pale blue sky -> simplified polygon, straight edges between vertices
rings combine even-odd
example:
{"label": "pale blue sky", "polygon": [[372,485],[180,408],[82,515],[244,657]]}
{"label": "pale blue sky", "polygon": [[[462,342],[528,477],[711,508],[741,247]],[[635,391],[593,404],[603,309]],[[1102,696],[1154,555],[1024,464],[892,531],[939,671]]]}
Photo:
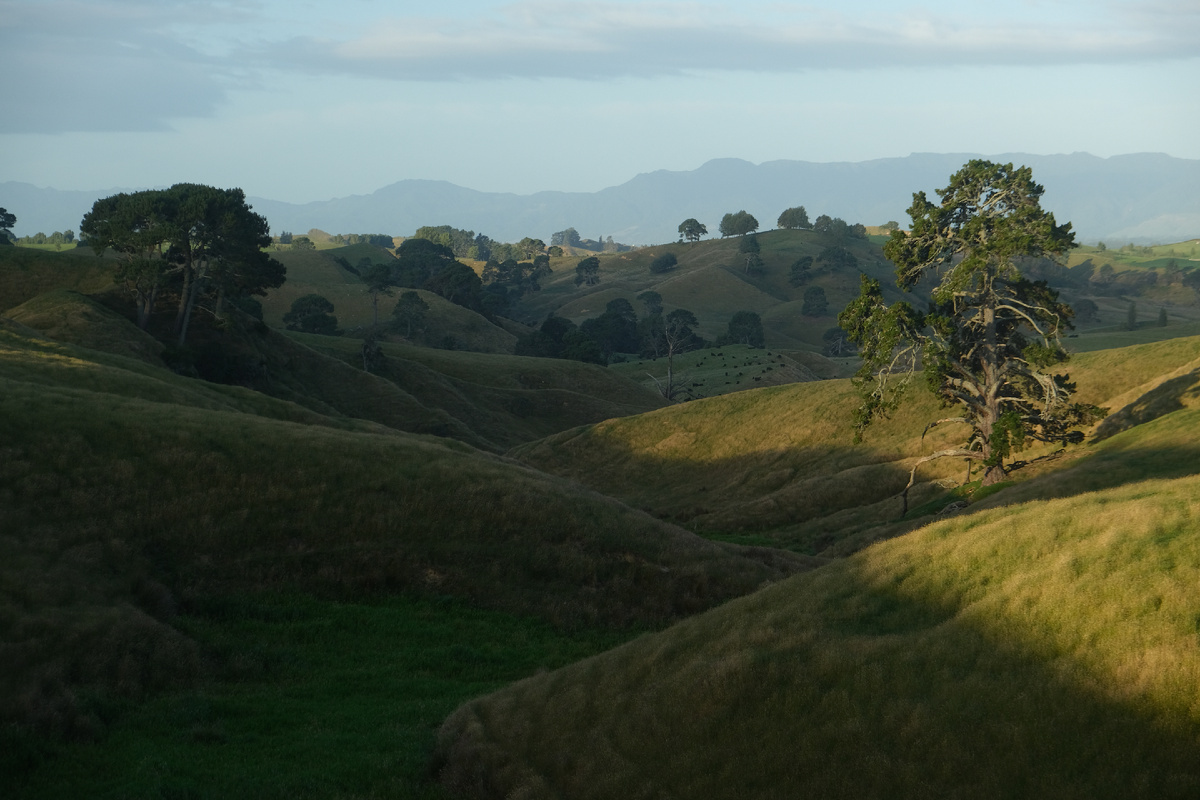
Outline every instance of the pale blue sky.
{"label": "pale blue sky", "polygon": [[925,152],[1120,154],[1145,151],[1200,159],[1200,2],[1039,0],[929,2],[721,2],[558,0],[444,2],[159,0],[0,0],[0,178],[63,189],[138,187],[189,181],[243,187],[249,194],[297,202],[366,193],[404,178],[442,179],[486,191],[597,190],[654,169],[692,170],[709,159],[857,161]]}

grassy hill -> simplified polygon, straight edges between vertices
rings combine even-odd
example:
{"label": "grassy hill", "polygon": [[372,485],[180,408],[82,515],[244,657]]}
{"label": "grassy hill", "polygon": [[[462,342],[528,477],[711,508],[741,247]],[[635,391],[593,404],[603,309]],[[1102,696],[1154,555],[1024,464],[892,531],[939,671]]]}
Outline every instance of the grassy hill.
{"label": "grassy hill", "polygon": [[[850,440],[851,383],[835,379],[847,365],[817,355],[828,318],[800,319],[786,265],[824,246],[812,233],[775,232],[761,236],[768,269],[752,276],[736,268],[736,241],[679,245],[680,268],[652,277],[647,265],[664,247],[606,256],[598,287],[575,287],[571,259],[527,303],[526,313],[599,314],[607,300],[652,288],[699,315],[713,337],[742,302],[774,321],[766,350],[732,347],[689,354],[677,365],[708,399],[668,407],[639,381],[662,364],[632,361],[611,368],[505,354],[512,327],[479,327],[475,353],[385,341],[381,362],[364,372],[359,339],[283,333],[243,315],[195,323],[188,362],[133,326],[101,260],[38,252],[0,262],[0,651],[0,767],[18,797],[111,796],[473,796],[1190,797],[1200,791],[1195,603],[1200,336],[1153,342],[1077,354],[1069,366],[1081,399],[1113,410],[1082,448],[1028,451],[1012,482],[976,492],[957,462],[923,466],[903,520],[897,496],[915,459],[955,439],[953,429],[919,435],[943,411],[921,394],[856,447]],[[367,300],[327,250],[296,254],[295,280]],[[834,308],[854,275],[819,271]],[[866,241],[855,244],[863,268],[888,272]],[[1097,325],[1071,340],[1081,352],[1106,333]],[[218,384],[176,374],[166,363],[223,378]],[[970,505],[940,521],[933,515],[962,498]],[[460,334],[474,321],[437,311]],[[434,729],[445,719],[433,770]]]}
{"label": "grassy hill", "polygon": [[1200,793],[1200,665],[1193,589],[1200,578],[1200,521],[1196,409],[1183,409],[1117,434],[1073,467],[998,494],[973,513],[938,522],[588,660],[529,679],[463,706],[445,723],[440,737],[445,783],[473,797],[589,797],[644,796],[763,797],[1184,798]]}
{"label": "grassy hill", "polygon": [[[601,254],[600,283],[589,287],[575,286],[575,267],[580,257],[552,258],[553,274],[542,282],[542,291],[524,296],[515,316],[526,324],[537,324],[551,312],[577,322],[602,314],[608,302],[620,296],[642,311],[636,295],[649,290],[660,293],[667,310],[681,307],[694,311],[700,323],[698,333],[711,340],[723,334],[732,315],[741,310],[756,312],[763,318],[767,348],[821,352],[823,331],[836,325],[836,315],[859,290],[859,270],[884,279],[891,271],[879,247],[884,238],[848,239],[841,243],[856,257],[859,269],[831,269],[820,261],[813,266],[811,280],[799,287],[789,284],[790,266],[803,255],[818,259],[824,249],[836,242],[812,231],[775,230],[758,234],[764,268],[748,274],[738,250],[740,238],[711,239],[693,243],[655,246],[617,254]],[[829,307],[825,315],[807,318],[800,314],[805,289],[817,285],[826,291]],[[666,274],[653,274],[648,267],[655,258],[668,252],[677,255],[678,266]]]}
{"label": "grassy hill", "polygon": [[202,650],[171,622],[176,613],[231,595],[288,590],[342,597],[415,595],[460,597],[480,606],[539,616],[560,625],[652,625],[693,611],[804,567],[804,561],[780,554],[715,545],[573,485],[452,441],[406,434],[366,422],[334,419],[251,390],[186,379],[136,360],[22,335],[16,325],[0,333],[0,437],[4,450],[0,488],[0,586],[6,587],[0,617],[9,665],[0,692],[0,715],[70,731],[93,724],[79,692],[135,697],[193,679],[205,669]]}
{"label": "grassy hill", "polygon": [[[922,515],[912,513],[901,522],[899,496],[916,458],[957,443],[957,430],[941,428],[920,439],[926,424],[945,415],[931,396],[918,389],[892,419],[872,427],[862,444],[852,445],[851,411],[858,401],[848,380],[829,380],[744,391],[575,429],[515,448],[512,454],[536,468],[571,478],[625,502],[714,537],[786,547],[813,554],[836,555],[911,528]],[[1124,415],[1144,422],[1149,408],[1171,408],[1172,397],[1149,403],[1156,384],[1200,358],[1200,338],[1194,337],[1076,356],[1068,366],[1081,401],[1111,407],[1117,420]],[[922,466],[910,500],[913,508],[929,515],[957,498],[952,490],[967,479],[962,463],[945,460]],[[1022,455],[1028,459],[1048,455],[1051,451],[1034,449]]]}

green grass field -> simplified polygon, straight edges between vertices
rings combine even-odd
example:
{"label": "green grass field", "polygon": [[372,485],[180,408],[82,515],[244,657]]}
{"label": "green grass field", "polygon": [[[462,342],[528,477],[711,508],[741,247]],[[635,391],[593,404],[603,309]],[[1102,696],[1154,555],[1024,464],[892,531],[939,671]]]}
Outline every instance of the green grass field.
{"label": "green grass field", "polygon": [[[11,248],[0,254],[0,693],[0,772],[7,797],[934,797],[1190,798],[1200,794],[1200,668],[1194,591],[1199,575],[1200,328],[1174,306],[1169,326],[1119,331],[1102,320],[1121,311],[1118,297],[1071,341],[1078,399],[1111,409],[1082,447],[1029,449],[1008,482],[979,491],[959,462],[924,465],[902,519],[898,495],[916,458],[957,441],[951,427],[920,435],[944,411],[922,393],[853,445],[851,361],[818,355],[828,318],[801,319],[786,265],[823,244],[803,231],[762,234],[766,271],[749,276],[736,268],[736,240],[605,255],[598,287],[576,288],[571,257],[522,308],[535,321],[553,310],[581,320],[648,288],[699,314],[712,337],[736,309],[758,310],[770,324],[767,349],[728,347],[684,354],[675,369],[701,399],[669,407],[651,389],[663,359],[598,366],[508,355],[513,330],[483,321],[471,352],[385,341],[382,362],[366,373],[358,339],[285,333],[245,317],[196,324],[195,353],[219,352],[240,386],[206,382],[167,370],[161,343],[131,324],[105,259]],[[342,291],[350,318],[370,312],[359,281],[331,260],[342,248],[288,255],[291,289]],[[466,338],[476,321],[456,307],[436,310],[446,329]],[[855,245],[861,266],[887,274],[875,239]],[[835,307],[853,274],[816,275]],[[680,255],[676,272],[653,277],[647,264],[667,248]],[[265,299],[268,323],[290,303],[282,293]],[[951,516],[934,516],[955,499],[969,503]]]}

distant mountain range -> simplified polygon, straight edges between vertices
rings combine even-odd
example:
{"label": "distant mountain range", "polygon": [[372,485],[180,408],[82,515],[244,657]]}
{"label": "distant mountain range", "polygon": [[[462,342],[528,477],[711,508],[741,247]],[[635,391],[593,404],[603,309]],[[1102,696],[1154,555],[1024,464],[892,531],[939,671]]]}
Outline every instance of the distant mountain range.
{"label": "distant mountain range", "polygon": [[[267,217],[275,234],[285,229],[299,234],[316,227],[331,233],[379,233],[409,235],[422,225],[449,225],[481,232],[501,241],[515,241],[527,236],[549,240],[551,233],[573,227],[585,238],[608,237],[627,244],[651,244],[675,241],[679,222],[692,216],[706,225],[713,236],[724,213],[744,209],[756,216],[763,230],[772,228],[782,209],[803,204],[812,219],[821,213],[873,226],[892,220],[905,224],[913,192],[924,189],[931,198],[973,154],[914,154],[907,157],[852,163],[820,163],[778,160],[757,165],[739,159],[716,159],[692,171],[659,171],[637,175],[626,183],[593,193],[544,191],[529,195],[480,192],[442,181],[403,180],[371,193],[302,204],[250,197],[254,209]],[[1047,189],[1042,202],[1061,221],[1071,221],[1081,243],[1166,243],[1200,237],[1200,160],[1179,159],[1160,154],[1134,154],[1104,158],[1080,153],[1048,156],[1013,154],[985,156],[991,160],[1032,166],[1034,178]],[[117,189],[90,192],[43,189],[24,183],[0,182],[0,205],[18,216],[17,235],[75,229],[95,199],[115,193]]]}

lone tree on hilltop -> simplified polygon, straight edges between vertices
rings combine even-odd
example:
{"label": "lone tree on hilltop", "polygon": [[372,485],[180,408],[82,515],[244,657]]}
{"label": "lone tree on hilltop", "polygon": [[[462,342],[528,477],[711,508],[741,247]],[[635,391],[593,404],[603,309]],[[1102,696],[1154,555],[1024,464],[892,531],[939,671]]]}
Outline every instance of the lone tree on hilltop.
{"label": "lone tree on hilltop", "polygon": [[722,237],[744,235],[758,230],[759,224],[755,217],[744,210],[740,210],[737,212],[725,214],[718,228]]}
{"label": "lone tree on hilltop", "polygon": [[693,218],[689,218],[680,224],[678,230],[681,240],[685,240],[689,242],[695,242],[708,233],[706,226]]}
{"label": "lone tree on hilltop", "polygon": [[813,226],[808,217],[807,211],[804,206],[795,207],[787,209],[781,213],[777,221],[777,227],[783,229],[811,229]]}
{"label": "lone tree on hilltop", "polygon": [[885,255],[896,265],[897,285],[908,292],[925,276],[937,276],[928,313],[920,313],[905,301],[886,306],[879,282],[862,275],[861,293],[839,316],[839,322],[859,349],[863,364],[855,378],[863,403],[855,412],[856,440],[875,417],[885,417],[896,408],[919,363],[929,387],[948,405],[959,406],[963,415],[933,422],[925,429],[944,423],[963,423],[971,428],[966,444],[918,459],[903,494],[907,512],[907,493],[920,463],[942,457],[961,457],[985,465],[984,485],[1004,479],[1006,459],[1029,439],[1064,444],[1083,440],[1079,427],[1097,419],[1104,410],[1069,402],[1075,387],[1068,375],[1050,372],[1069,358],[1059,339],[1073,312],[1045,282],[1033,282],[1020,275],[1016,259],[1063,256],[1075,243],[1070,223],[1057,226],[1053,215],[1039,207],[1043,187],[1033,182],[1030,168],[972,160],[950,178],[936,205],[922,192],[913,195],[911,234],[895,230],[884,247]]}

